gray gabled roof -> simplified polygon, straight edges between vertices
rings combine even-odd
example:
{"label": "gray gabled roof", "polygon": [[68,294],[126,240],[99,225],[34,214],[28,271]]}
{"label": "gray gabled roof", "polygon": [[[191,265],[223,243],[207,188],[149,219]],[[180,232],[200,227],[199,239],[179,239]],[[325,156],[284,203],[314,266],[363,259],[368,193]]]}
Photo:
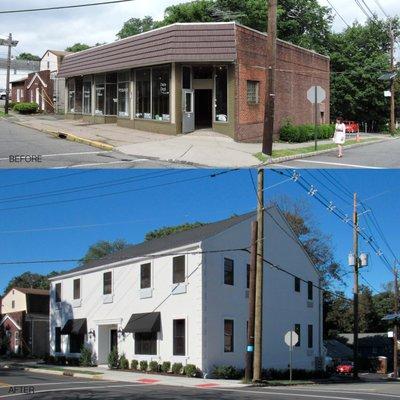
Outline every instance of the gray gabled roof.
{"label": "gray gabled roof", "polygon": [[[40,68],[40,61],[22,60],[17,59],[13,59],[12,61],[11,59],[11,69],[14,69],[22,71],[38,71]],[[6,69],[7,67],[7,59],[5,58],[0,58],[0,68],[2,69]]]}
{"label": "gray gabled roof", "polygon": [[52,279],[75,272],[84,271],[97,267],[148,255],[176,248],[194,243],[198,243],[223,231],[233,226],[254,216],[256,212],[251,212],[239,216],[235,216],[224,220],[211,223],[189,230],[168,235],[168,236],[143,242],[135,245],[131,245],[115,253],[98,260],[94,260],[89,262],[83,266],[79,266],[62,274],[58,275]]}

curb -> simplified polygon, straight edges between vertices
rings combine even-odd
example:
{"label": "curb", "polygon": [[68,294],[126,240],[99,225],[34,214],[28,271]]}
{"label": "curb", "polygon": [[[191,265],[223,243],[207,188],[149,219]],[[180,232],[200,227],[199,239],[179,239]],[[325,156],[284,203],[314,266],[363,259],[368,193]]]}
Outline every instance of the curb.
{"label": "curb", "polygon": [[55,375],[73,377],[89,379],[97,380],[101,380],[103,379],[103,375],[95,374],[85,374],[77,372],[74,372],[70,370],[66,371],[60,371],[47,369],[33,368],[27,367],[23,369],[25,371],[37,373]]}
{"label": "curb", "polygon": [[29,125],[19,121],[9,121],[18,125],[37,130],[41,132],[49,134],[55,137],[88,145],[104,150],[110,151],[115,149],[115,147],[109,144],[107,144],[97,141],[83,138],[73,134],[67,132],[63,132],[49,129],[39,128],[35,128]]}
{"label": "curb", "polygon": [[[319,150],[308,153],[305,153],[288,156],[279,157],[272,159],[270,159],[264,162],[259,162],[261,163],[257,165],[265,165],[276,164],[284,162],[293,160],[306,158],[335,151],[334,147],[331,149]],[[352,148],[356,148],[379,143],[390,140],[396,140],[400,139],[400,138],[396,137],[394,138],[384,138],[371,141],[352,144],[344,147],[344,150]]]}

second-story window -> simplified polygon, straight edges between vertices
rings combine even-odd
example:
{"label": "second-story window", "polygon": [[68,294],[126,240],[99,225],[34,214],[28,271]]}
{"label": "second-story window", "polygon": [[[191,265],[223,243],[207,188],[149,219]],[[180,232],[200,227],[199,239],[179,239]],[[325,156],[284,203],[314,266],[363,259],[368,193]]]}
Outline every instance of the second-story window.
{"label": "second-story window", "polygon": [[151,286],[151,263],[141,264],[140,277],[140,288],[143,289],[150,288]]}
{"label": "second-story window", "polygon": [[57,303],[61,302],[61,283],[57,283],[55,286],[55,300]]}
{"label": "second-story window", "polygon": [[226,258],[224,258],[224,284],[229,285],[234,285],[234,261],[230,259]]}
{"label": "second-story window", "polygon": [[296,292],[300,292],[300,278],[296,277],[295,276],[294,284],[294,288]]}
{"label": "second-story window", "polygon": [[185,281],[185,256],[178,256],[173,258],[173,284],[186,282]]}
{"label": "second-story window", "polygon": [[301,325],[299,324],[295,324],[294,329],[295,332],[298,336],[298,341],[296,345],[294,346],[299,347],[301,346]]}
{"label": "second-story window", "polygon": [[112,273],[110,270],[109,272],[105,272],[103,275],[103,294],[106,295],[111,294],[112,292]]}
{"label": "second-story window", "polygon": [[73,282],[73,299],[76,300],[81,298],[81,280],[79,279],[74,279]]}
{"label": "second-story window", "polygon": [[308,300],[313,300],[313,283],[312,281],[308,281]]}
{"label": "second-story window", "polygon": [[15,302],[16,301],[12,300],[11,306],[14,310],[15,306]]}

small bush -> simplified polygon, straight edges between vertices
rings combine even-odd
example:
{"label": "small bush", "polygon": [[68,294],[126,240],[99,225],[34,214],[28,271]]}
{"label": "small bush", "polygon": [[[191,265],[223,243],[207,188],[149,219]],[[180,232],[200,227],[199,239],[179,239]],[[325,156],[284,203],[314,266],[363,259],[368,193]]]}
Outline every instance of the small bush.
{"label": "small bush", "polygon": [[161,366],[161,371],[165,373],[168,373],[169,372],[171,367],[171,363],[167,361],[164,361]]}
{"label": "small bush", "polygon": [[144,360],[142,360],[142,362],[141,360],[139,364],[140,366],[140,370],[143,371],[147,371],[148,367],[148,361]]}
{"label": "small bush", "polygon": [[131,369],[135,371],[138,369],[139,362],[138,361],[138,360],[133,359],[131,362]]}
{"label": "small bush", "polygon": [[126,370],[127,369],[129,369],[129,362],[127,358],[126,358],[124,354],[122,354],[119,358],[118,364],[118,368]]}
{"label": "small bush", "polygon": [[240,379],[244,376],[243,370],[237,368],[233,366],[227,366],[221,365],[223,366],[215,366],[213,372],[212,370],[212,375],[217,379]]}
{"label": "small bush", "polygon": [[67,357],[65,363],[65,365],[72,366],[79,366],[80,364],[79,365],[80,361],[80,358],[72,357]]}
{"label": "small bush", "polygon": [[111,351],[108,356],[108,365],[109,369],[117,369],[118,367],[118,363],[119,359],[117,347],[114,347]]}
{"label": "small bush", "polygon": [[152,372],[158,372],[159,364],[158,365],[157,361],[151,361],[149,364],[149,370]]}
{"label": "small bush", "polygon": [[[293,379],[297,380],[320,379],[329,377],[329,373],[321,370],[313,370],[297,369],[293,369],[292,372]],[[289,379],[290,373],[288,369],[276,369],[270,368],[272,369],[263,369],[262,374],[262,378],[268,380],[285,380]]]}
{"label": "small bush", "polygon": [[184,374],[189,377],[196,377],[198,373],[198,371],[197,367],[193,364],[187,364],[184,368]]}
{"label": "small bush", "polygon": [[55,359],[55,364],[64,366],[65,364],[66,366],[66,357],[64,356],[56,356]]}
{"label": "small bush", "polygon": [[175,363],[171,365],[173,366],[172,367],[171,369],[173,374],[177,374],[175,375],[181,374],[183,366],[182,363]]}
{"label": "small bush", "polygon": [[23,103],[18,103],[14,105],[13,109],[21,114],[32,114],[37,112],[38,110],[38,104],[33,102],[27,103],[29,102],[21,102]]}
{"label": "small bush", "polygon": [[[300,143],[314,140],[315,134],[315,127],[313,124],[293,125],[289,120],[280,128],[280,140],[287,142],[296,143]],[[334,136],[335,125],[323,124],[317,127],[317,139],[328,139]]]}
{"label": "small bush", "polygon": [[91,349],[87,347],[83,346],[81,349],[81,354],[79,360],[79,365],[84,367],[88,367],[93,366],[93,353]]}

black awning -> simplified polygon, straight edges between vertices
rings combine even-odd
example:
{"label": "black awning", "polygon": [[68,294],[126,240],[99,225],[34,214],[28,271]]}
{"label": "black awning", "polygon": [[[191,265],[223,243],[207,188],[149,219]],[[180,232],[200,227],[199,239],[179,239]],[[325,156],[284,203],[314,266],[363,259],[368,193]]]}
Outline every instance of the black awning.
{"label": "black awning", "polygon": [[61,331],[62,336],[63,335],[74,334],[87,334],[87,322],[86,318],[82,318],[84,319],[69,319],[65,324]]}
{"label": "black awning", "polygon": [[124,330],[126,332],[130,332],[134,333],[139,332],[159,332],[161,327],[161,321],[160,312],[149,312],[151,313],[146,313],[132,314]]}

